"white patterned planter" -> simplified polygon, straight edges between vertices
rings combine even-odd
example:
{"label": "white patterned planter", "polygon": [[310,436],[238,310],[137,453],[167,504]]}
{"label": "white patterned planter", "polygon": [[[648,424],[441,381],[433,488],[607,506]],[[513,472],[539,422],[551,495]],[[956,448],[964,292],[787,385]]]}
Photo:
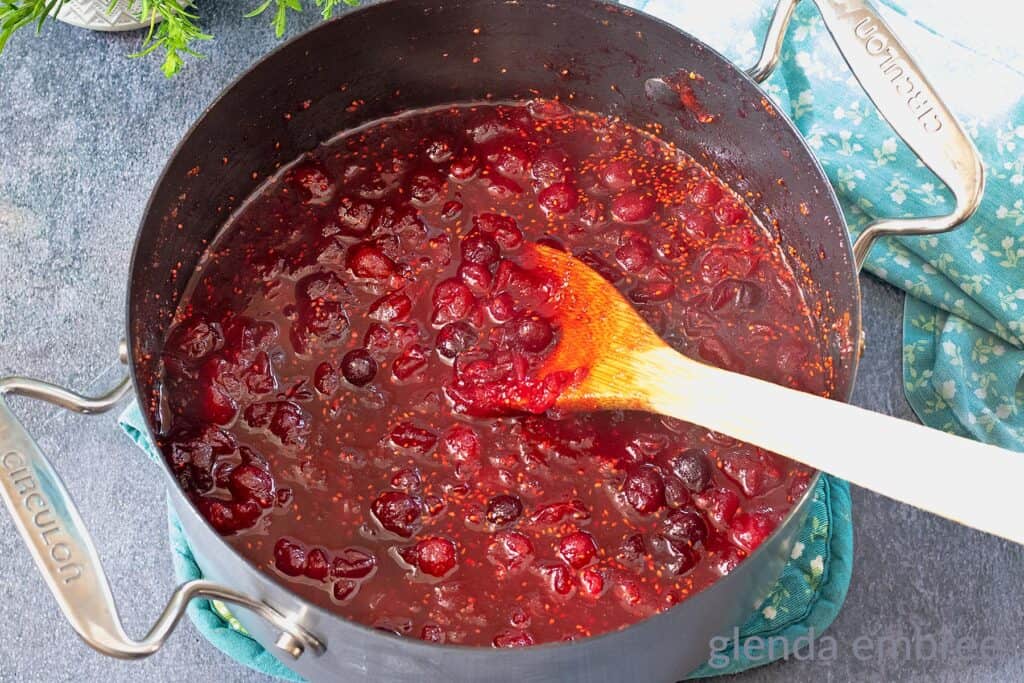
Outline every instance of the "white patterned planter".
{"label": "white patterned planter", "polygon": [[136,2],[132,12],[128,10],[131,5],[130,0],[119,0],[111,10],[109,0],[68,0],[55,15],[57,19],[66,23],[92,30],[103,31],[121,31],[134,30],[149,26],[148,22],[139,22],[132,13],[137,12],[139,3]]}

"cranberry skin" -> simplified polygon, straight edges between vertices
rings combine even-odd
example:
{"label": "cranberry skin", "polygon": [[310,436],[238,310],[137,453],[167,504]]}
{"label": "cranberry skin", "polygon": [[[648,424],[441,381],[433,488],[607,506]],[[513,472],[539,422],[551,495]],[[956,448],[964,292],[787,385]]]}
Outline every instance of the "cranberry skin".
{"label": "cranberry skin", "polygon": [[328,559],[325,553],[322,549],[316,548],[307,553],[304,570],[305,576],[315,581],[323,582],[328,578],[330,571],[330,567]]}
{"label": "cranberry skin", "polygon": [[336,368],[330,362],[323,362],[318,365],[314,373],[314,385],[319,392],[326,396],[332,396],[340,387],[340,377]]}
{"label": "cranberry skin", "polygon": [[712,180],[706,180],[697,184],[691,191],[689,197],[691,202],[697,206],[708,207],[718,203],[722,196],[722,191],[720,186]]}
{"label": "cranberry skin", "polygon": [[230,535],[252,527],[260,517],[261,509],[258,503],[250,500],[227,503],[218,499],[204,498],[197,502],[200,511],[203,515],[218,532],[224,535]]}
{"label": "cranberry skin", "polygon": [[559,595],[567,595],[572,592],[575,583],[572,571],[564,562],[554,562],[552,563],[547,563],[538,567],[539,573],[544,576],[547,582],[549,590]]}
{"label": "cranberry skin", "polygon": [[656,200],[651,194],[638,190],[628,190],[616,196],[611,205],[611,214],[616,221],[623,223],[635,223],[644,221],[650,218],[656,208]]}
{"label": "cranberry skin", "polygon": [[527,631],[512,629],[499,632],[492,641],[493,646],[497,648],[514,648],[525,647],[534,645],[535,641],[532,635]]}
{"label": "cranberry skin", "polygon": [[604,587],[604,578],[600,570],[593,567],[584,568],[579,574],[578,579],[581,594],[594,598],[598,597],[603,593]]}
{"label": "cranberry skin", "polygon": [[377,559],[372,553],[358,548],[351,547],[343,550],[332,559],[330,568],[331,576],[335,578],[354,579],[363,579],[371,575],[377,567]]}
{"label": "cranberry skin", "polygon": [[286,538],[281,538],[276,543],[273,551],[276,569],[288,576],[296,577],[304,574],[306,567],[307,556],[304,548],[299,544]]}
{"label": "cranberry skin", "polygon": [[730,226],[735,225],[745,220],[749,217],[749,211],[742,205],[733,201],[722,201],[714,208],[714,215],[719,224],[726,226]]}
{"label": "cranberry skin", "polygon": [[515,322],[514,332],[519,345],[523,350],[535,353],[543,351],[551,344],[554,338],[554,333],[550,323],[543,318],[536,316],[523,316]]}
{"label": "cranberry skin", "polygon": [[579,203],[578,191],[572,184],[564,183],[555,183],[542,190],[538,195],[538,203],[542,209],[551,214],[564,214],[568,213],[577,207]]}
{"label": "cranberry skin", "polygon": [[668,462],[668,466],[675,475],[691,493],[699,493],[706,489],[711,480],[712,469],[705,450],[701,448],[691,448],[671,457]]}
{"label": "cranberry skin", "polygon": [[402,352],[400,356],[395,359],[392,365],[392,370],[394,377],[401,381],[406,381],[424,369],[427,363],[427,353],[419,344],[412,344]]}
{"label": "cranberry skin", "polygon": [[302,202],[308,204],[323,204],[328,200],[334,188],[331,180],[321,165],[317,162],[309,160],[296,165],[288,174],[288,180],[295,187]]}
{"label": "cranberry skin", "polygon": [[626,478],[623,489],[626,500],[637,512],[644,515],[653,513],[660,509],[665,504],[664,487],[663,479],[655,468],[644,465],[631,469]]}
{"label": "cranberry skin", "polygon": [[596,541],[590,533],[583,531],[577,531],[562,538],[559,543],[558,551],[562,558],[574,569],[579,569],[589,564],[596,555],[598,549]]}
{"label": "cranberry skin", "polygon": [[371,509],[374,516],[384,529],[406,539],[412,537],[420,527],[422,510],[419,501],[405,493],[393,491],[385,491],[373,503]]}
{"label": "cranberry skin", "polygon": [[389,278],[395,271],[395,263],[375,244],[363,242],[351,246],[346,253],[346,267],[358,277],[367,279],[382,280]]}
{"label": "cranberry skin", "polygon": [[412,309],[412,302],[408,295],[402,292],[394,292],[379,299],[369,306],[368,314],[370,318],[384,323],[401,321],[407,319]]}
{"label": "cranberry skin", "polygon": [[476,343],[478,335],[470,325],[461,321],[446,324],[438,333],[435,344],[438,354],[449,360],[453,360],[461,353]]}
{"label": "cranberry skin", "polygon": [[708,532],[707,525],[700,513],[690,509],[681,509],[671,511],[662,522],[662,534],[671,541],[684,542],[693,545],[702,543],[706,540]]}
{"label": "cranberry skin", "polygon": [[375,209],[373,205],[365,200],[342,197],[338,204],[337,216],[342,234],[359,237],[366,237],[371,231],[371,222],[373,218]]}
{"label": "cranberry skin", "polygon": [[437,442],[437,435],[430,430],[417,426],[411,422],[403,421],[398,424],[391,430],[390,437],[392,442],[401,448],[406,448],[421,454],[428,452]]}
{"label": "cranberry skin", "polygon": [[733,518],[730,524],[730,539],[739,547],[749,552],[755,550],[774,530],[775,524],[769,516],[761,513],[740,513]]}
{"label": "cranberry skin", "polygon": [[496,527],[505,527],[519,519],[523,512],[523,506],[519,497],[514,495],[506,494],[503,494],[492,497],[487,503],[486,518],[488,522]]}
{"label": "cranberry skin", "polygon": [[486,266],[496,263],[500,257],[500,247],[493,237],[474,230],[461,243],[460,248],[463,260],[475,264]]}
{"label": "cranberry skin", "polygon": [[340,367],[345,380],[354,386],[363,387],[372,381],[376,375],[378,368],[377,363],[368,350],[361,348],[347,352],[342,359]]}
{"label": "cranberry skin", "polygon": [[447,538],[437,537],[431,537],[420,541],[415,545],[416,566],[423,572],[432,576],[440,578],[449,574],[455,567],[457,563],[457,549],[455,543]]}
{"label": "cranberry skin", "polygon": [[496,534],[488,548],[487,555],[488,561],[497,566],[503,571],[509,574],[514,574],[529,566],[534,556],[534,549],[533,544],[528,537],[521,533],[514,531],[504,531]]}
{"label": "cranberry skin", "polygon": [[450,278],[439,283],[435,288],[432,301],[434,306],[433,321],[437,326],[465,318],[475,303],[475,298],[468,286],[459,280]]}
{"label": "cranberry skin", "polygon": [[253,465],[243,464],[233,469],[228,482],[228,488],[237,500],[252,500],[257,502],[261,507],[266,508],[272,507],[276,497],[274,480],[269,473]]}

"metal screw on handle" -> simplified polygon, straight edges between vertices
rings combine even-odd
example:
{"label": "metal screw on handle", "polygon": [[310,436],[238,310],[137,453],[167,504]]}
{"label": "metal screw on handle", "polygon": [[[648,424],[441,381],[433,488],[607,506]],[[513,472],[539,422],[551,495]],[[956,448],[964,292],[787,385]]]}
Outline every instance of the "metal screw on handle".
{"label": "metal screw on handle", "polygon": [[[854,75],[883,117],[929,169],[935,173],[954,195],[957,204],[949,215],[911,218],[879,219],[868,225],[854,243],[854,257],[858,267],[862,267],[875,240],[886,235],[918,235],[942,233],[954,229],[973,214],[980,203],[984,186],[984,174],[981,159],[974,145],[898,39],[877,12],[864,0],[813,0],[831,36]],[[773,15],[759,60],[747,73],[759,83],[768,78],[778,63],[788,23],[799,0],[780,0]]]}
{"label": "metal screw on handle", "polygon": [[201,597],[217,599],[243,607],[265,619],[282,632],[276,646],[295,659],[308,649],[318,655],[324,651],[323,643],[302,626],[265,603],[228,588],[203,580],[187,582],[175,590],[163,612],[145,637],[136,641],[125,633],[97,552],[70,495],[47,459],[7,406],[6,396],[21,396],[42,400],[78,413],[95,414],[107,412],[131,391],[131,381],[127,377],[101,397],[88,397],[49,383],[21,377],[0,378],[0,493],[49,588],[72,627],[86,643],[103,654],[124,659],[148,657],[161,647],[182,617],[190,600]]}

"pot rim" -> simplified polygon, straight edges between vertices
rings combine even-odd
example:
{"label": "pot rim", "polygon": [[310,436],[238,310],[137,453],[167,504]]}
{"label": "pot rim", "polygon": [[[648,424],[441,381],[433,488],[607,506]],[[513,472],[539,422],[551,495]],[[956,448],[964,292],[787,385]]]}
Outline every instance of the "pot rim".
{"label": "pot rim", "polygon": [[[168,479],[168,485],[186,501],[188,508],[218,541],[221,550],[229,552],[235,561],[240,561],[287,593],[308,612],[316,616],[318,620],[333,620],[384,638],[395,639],[411,649],[435,652],[441,649],[454,652],[493,653],[493,657],[524,657],[533,652],[567,648],[580,643],[595,643],[621,634],[647,622],[663,619],[734,575],[758,555],[773,545],[772,541],[787,529],[795,518],[804,514],[824,473],[815,471],[804,494],[794,503],[773,532],[741,562],[737,570],[721,578],[667,610],[636,621],[622,628],[578,640],[543,643],[524,648],[499,648],[430,642],[386,632],[326,609],[305,599],[240,553],[213,528],[179,487],[161,453],[159,464]],[[166,182],[174,161],[211,112],[254,71],[296,43],[318,32],[330,30],[334,24],[362,14],[385,11],[402,0],[388,0],[371,5],[364,5],[288,39],[261,57],[233,79],[202,111],[175,145],[154,185],[143,211],[131,254],[125,304],[126,337],[128,345],[128,369],[135,399],[142,397],[135,361],[137,341],[132,333],[132,275],[143,258],[140,245],[146,221],[152,212],[158,188]],[[850,342],[853,346],[849,363],[849,378],[843,402],[849,403],[855,383],[860,357],[858,346],[862,330],[862,295],[847,222],[834,189],[818,159],[802,134],[785,111],[775,107],[776,114],[799,142],[821,180],[836,216],[843,227],[846,237],[841,257],[834,257],[851,270],[854,306],[851,311]],[[587,0],[592,4],[611,12],[620,12],[628,16],[637,16],[666,28],[691,41],[736,72],[766,98],[771,97],[747,72],[708,44],[679,27],[643,11],[618,4],[615,0]],[[516,0],[516,4],[558,5],[563,0]],[[148,437],[155,446],[157,442],[149,417],[143,412]],[[565,0],[571,4],[577,0]]]}

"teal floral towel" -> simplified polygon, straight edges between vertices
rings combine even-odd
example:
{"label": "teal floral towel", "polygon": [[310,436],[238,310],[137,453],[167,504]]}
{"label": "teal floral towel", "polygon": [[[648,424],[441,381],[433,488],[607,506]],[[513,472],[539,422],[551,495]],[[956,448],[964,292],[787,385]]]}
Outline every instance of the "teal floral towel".
{"label": "teal floral towel", "polygon": [[[904,327],[904,383],[909,402],[924,424],[1024,452],[1024,381],[1024,207],[1024,57],[1013,65],[996,61],[937,33],[928,24],[954,26],[962,5],[921,0],[873,0],[963,123],[983,156],[988,187],[976,216],[956,231],[939,236],[888,239],[875,246],[866,268],[907,293]],[[951,212],[953,197],[891,130],[853,78],[810,2],[799,5],[789,29],[779,68],[764,88],[790,114],[828,173],[854,235],[876,217],[924,216]],[[754,64],[774,2],[767,0],[733,0],[727,12],[709,12],[705,4],[662,0],[640,0],[626,3],[673,23],[703,39],[739,65]],[[998,89],[976,87],[979,82],[999,85]]]}
{"label": "teal floral towel", "polygon": [[[792,550],[791,557],[774,589],[725,647],[690,677],[696,678],[736,672],[765,663],[768,659],[752,660],[746,656],[744,645],[749,637],[769,638],[781,636],[791,641],[799,637],[811,637],[827,628],[838,613],[847,592],[852,568],[852,531],[849,490],[847,483],[825,476],[817,486],[807,522]],[[188,608],[189,617],[202,635],[221,651],[251,669],[291,681],[302,680],[247,635],[225,606],[215,601],[194,600]],[[182,582],[203,577],[177,519],[170,513],[170,541],[176,578]],[[120,426],[149,457],[155,460],[161,457],[148,439],[145,423],[136,404],[132,404],[119,418]]]}

